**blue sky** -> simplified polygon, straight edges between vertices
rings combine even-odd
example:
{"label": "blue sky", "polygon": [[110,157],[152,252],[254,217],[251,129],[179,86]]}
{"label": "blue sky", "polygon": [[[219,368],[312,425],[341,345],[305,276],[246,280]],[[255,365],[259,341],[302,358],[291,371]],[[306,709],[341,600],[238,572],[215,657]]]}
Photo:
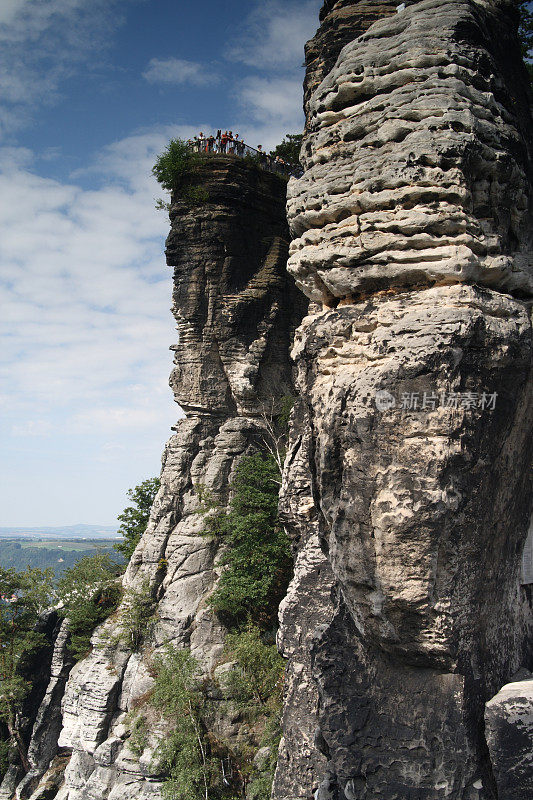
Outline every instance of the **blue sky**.
{"label": "blue sky", "polygon": [[232,128],[253,145],[274,146],[286,132],[300,131],[303,121],[301,112],[303,44],[316,30],[321,0],[205,1],[161,0],[1,0],[0,9],[0,291],[1,298],[0,409],[1,472],[0,477],[0,526],[112,523],[127,502],[126,489],[158,472],[163,445],[180,413],[167,386],[172,360],[168,347],[178,339],[170,312],[171,270],[165,266],[163,250],[169,219],[154,208],[154,199],[163,194],[149,173],[155,157],[171,136],[189,136],[201,129]]}

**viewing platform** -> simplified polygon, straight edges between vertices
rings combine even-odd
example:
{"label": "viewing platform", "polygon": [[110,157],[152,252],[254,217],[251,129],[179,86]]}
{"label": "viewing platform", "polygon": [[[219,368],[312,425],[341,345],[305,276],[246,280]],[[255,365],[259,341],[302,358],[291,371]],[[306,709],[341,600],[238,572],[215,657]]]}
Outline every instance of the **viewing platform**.
{"label": "viewing platform", "polygon": [[193,152],[208,156],[210,155],[225,156],[232,158],[239,158],[247,160],[268,171],[279,174],[287,178],[294,177],[300,177],[303,171],[300,165],[289,164],[278,156],[273,156],[258,148],[253,148],[237,137],[219,135],[204,137],[195,137],[187,142]]}

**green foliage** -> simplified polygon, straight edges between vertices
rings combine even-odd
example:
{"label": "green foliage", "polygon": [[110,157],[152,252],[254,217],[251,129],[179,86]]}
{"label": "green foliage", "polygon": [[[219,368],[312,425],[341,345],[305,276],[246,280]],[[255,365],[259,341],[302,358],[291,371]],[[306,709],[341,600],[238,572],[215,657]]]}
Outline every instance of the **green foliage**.
{"label": "green foliage", "polygon": [[165,650],[164,655],[155,657],[152,664],[152,669],[155,676],[155,685],[151,700],[152,705],[166,716],[177,718],[186,713],[190,713],[191,707],[197,714],[203,705],[203,695],[201,691],[200,674],[198,663],[191,654],[189,650],[179,650],[169,645]]}
{"label": "green foliage", "polygon": [[69,647],[74,658],[78,660],[86,654],[90,647],[90,639],[96,627],[115,611],[121,599],[122,591],[117,578],[123,570],[122,566],[112,561],[108,554],[99,553],[83,558],[63,574],[58,583],[58,595],[63,604],[61,613],[69,619],[69,626],[71,635]]}
{"label": "green foliage", "polygon": [[157,198],[155,201],[155,209],[164,211],[168,213],[170,210],[171,204],[167,201],[162,198]]}
{"label": "green foliage", "polygon": [[265,714],[276,715],[281,709],[284,662],[274,643],[269,644],[265,643],[258,627],[249,622],[246,628],[239,632],[228,634],[226,641],[226,650],[229,656],[237,662],[238,667],[231,671],[228,682],[232,692],[241,707]]}
{"label": "green foliage", "polygon": [[[197,185],[199,168],[206,163],[206,156],[193,151],[189,144],[181,139],[176,138],[171,140],[165,149],[158,157],[152,171],[154,175],[163,188],[173,193],[190,207],[201,205],[209,201],[209,195],[205,187]],[[156,208],[162,208],[166,205],[164,201],[156,201]]]}
{"label": "green foliage", "polygon": [[287,435],[289,424],[290,415],[295,403],[295,396],[288,394],[282,397],[280,410],[276,420],[276,423],[280,431]]}
{"label": "green foliage", "polygon": [[[281,698],[283,674],[283,662],[273,643],[268,643],[257,627],[250,623],[242,632],[230,634],[227,641],[226,654],[237,663],[229,677],[227,688],[248,722],[250,743],[235,748],[217,738],[213,728],[216,713],[208,691],[209,682],[204,681],[198,664],[189,651],[168,646],[162,655],[155,657],[152,663],[154,687],[149,700],[150,706],[161,714],[168,728],[157,750],[158,769],[168,776],[163,787],[163,796],[169,800],[235,800],[240,797],[269,800],[280,735]],[[148,727],[145,716],[135,719],[130,740],[130,748],[139,757],[145,749],[148,739]],[[268,752],[260,764],[253,761],[259,747],[269,747]]]}
{"label": "green foliage", "polygon": [[279,470],[274,457],[269,454],[259,453],[243,459],[237,467],[231,487],[233,493],[228,512],[218,512],[207,520],[206,533],[220,538],[227,548],[221,561],[225,567],[215,591],[208,602],[230,627],[245,623],[250,613],[262,626],[268,626],[275,617],[279,603],[284,595],[293,570],[288,538],[278,519],[278,506]]}
{"label": "green foliage", "polygon": [[136,757],[140,758],[144,751],[148,743],[148,724],[146,718],[141,714],[134,719],[128,744],[129,748]]}
{"label": "green foliage", "polygon": [[152,171],[153,174],[165,190],[174,191],[178,189],[191,170],[194,171],[204,160],[200,154],[194,152],[188,143],[178,138],[173,138],[169,143],[165,149],[158,157]]}
{"label": "green foliage", "polygon": [[164,655],[154,659],[155,685],[151,701],[154,707],[160,711],[166,720],[172,724],[172,728],[159,747],[160,766],[169,776],[163,787],[163,796],[169,800],[198,800],[224,797],[219,779],[219,763],[210,753],[205,724],[206,698],[202,688],[200,671],[197,663],[188,650],[179,650],[168,646]]}
{"label": "green foliage", "polygon": [[284,669],[284,661],[277,651],[275,643],[268,643],[258,627],[249,622],[246,628],[240,632],[229,634],[226,641],[226,651],[228,656],[236,661],[236,667],[229,673],[227,686],[242,712],[250,723],[262,726],[263,732],[258,745],[259,748],[269,747],[267,756],[258,764],[255,760],[251,760],[248,778],[250,782],[246,794],[250,800],[270,800],[279,743],[281,736],[280,722],[282,710],[282,700]]}
{"label": "green foliage", "polygon": [[99,540],[95,542],[88,541],[84,542],[63,540],[58,544],[52,541],[33,542],[6,540],[0,542],[0,564],[5,568],[13,568],[18,571],[23,570],[28,566],[44,570],[48,568],[52,569],[56,577],[60,576],[65,570],[73,566],[82,557],[93,554],[96,548],[111,554],[113,550],[113,542],[105,540]]}
{"label": "green foliage", "polygon": [[133,489],[128,490],[127,495],[134,504],[126,508],[118,518],[121,523],[118,532],[122,535],[123,541],[114,546],[116,550],[129,560],[147,526],[152,505],[160,485],[160,479],[152,478],[144,481]]}
{"label": "green foliage", "polygon": [[181,193],[181,198],[189,207],[193,207],[203,205],[209,201],[209,192],[202,186],[187,186],[189,187],[184,187]]}
{"label": "green foliage", "polygon": [[299,156],[303,138],[303,134],[288,134],[284,138],[281,143],[277,145],[275,149],[271,151],[270,155],[274,157],[278,156],[290,165],[297,166],[299,165]]}
{"label": "green foliage", "polygon": [[[0,720],[7,729],[11,743],[17,747],[21,762],[25,769],[29,768],[27,761],[25,746],[19,733],[19,719],[23,703],[31,688],[31,683],[22,676],[21,670],[27,658],[45,644],[44,636],[36,630],[39,616],[48,606],[52,592],[52,571],[29,568],[21,572],[11,569],[0,568]],[[6,756],[9,744],[1,746],[1,753]]]}
{"label": "green foliage", "polygon": [[258,167],[262,167],[263,163],[263,158],[258,154],[254,154],[249,152],[244,156],[242,157],[242,161],[247,164]]}
{"label": "green foliage", "polygon": [[139,589],[130,588],[126,590],[120,612],[120,620],[121,638],[124,643],[134,651],[139,650],[143,643],[150,634],[154,617],[155,603],[151,591],[149,581],[145,580]]}

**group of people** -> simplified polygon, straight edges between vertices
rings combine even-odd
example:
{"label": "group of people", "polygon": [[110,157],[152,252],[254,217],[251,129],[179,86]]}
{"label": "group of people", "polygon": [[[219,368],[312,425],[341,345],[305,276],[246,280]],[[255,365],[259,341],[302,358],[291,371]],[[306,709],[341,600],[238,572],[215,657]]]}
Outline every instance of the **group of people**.
{"label": "group of people", "polygon": [[[247,149],[247,145],[239,138],[239,134],[234,135],[232,131],[226,131],[222,132],[219,128],[216,135],[205,136],[202,131],[189,142],[197,152],[216,153],[226,154],[227,153],[238,155],[242,157]],[[261,146],[257,149],[261,151]]]}
{"label": "group of people", "polygon": [[262,145],[253,148],[248,145],[236,134],[231,131],[223,131],[219,129],[216,135],[210,135],[206,136],[201,132],[188,142],[195,152],[202,153],[227,154],[243,157],[247,155],[258,158],[261,166],[270,170],[292,175],[293,167],[278,156],[273,156],[263,151]]}

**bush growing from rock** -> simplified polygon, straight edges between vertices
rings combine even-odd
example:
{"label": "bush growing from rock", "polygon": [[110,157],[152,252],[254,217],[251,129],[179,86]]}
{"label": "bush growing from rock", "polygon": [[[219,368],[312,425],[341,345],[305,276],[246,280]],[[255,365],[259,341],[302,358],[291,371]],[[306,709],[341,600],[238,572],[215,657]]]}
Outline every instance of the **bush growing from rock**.
{"label": "bush growing from rock", "polygon": [[207,519],[206,533],[216,536],[227,547],[221,561],[225,568],[209,603],[227,624],[233,627],[244,624],[250,614],[264,627],[272,625],[292,574],[292,561],[288,537],[278,519],[279,470],[273,455],[258,453],[243,459],[237,467],[231,487],[233,495],[227,513],[223,511],[216,513]]}
{"label": "bush growing from rock", "polygon": [[64,573],[58,582],[58,595],[63,604],[61,614],[69,619],[70,639],[69,649],[77,661],[87,654],[90,648],[90,640],[95,628],[116,610],[122,597],[122,588],[117,579],[123,571],[123,566],[112,561],[108,554],[97,554],[85,557]]}

